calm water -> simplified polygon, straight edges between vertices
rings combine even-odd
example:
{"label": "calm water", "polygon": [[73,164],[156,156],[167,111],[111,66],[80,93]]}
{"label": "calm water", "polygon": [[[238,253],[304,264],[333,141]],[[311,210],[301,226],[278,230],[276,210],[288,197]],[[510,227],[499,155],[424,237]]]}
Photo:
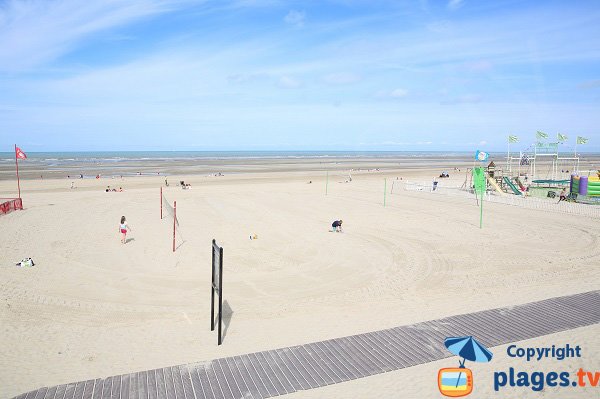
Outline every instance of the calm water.
{"label": "calm water", "polygon": [[[103,152],[27,152],[28,161],[58,162],[62,163],[75,162],[87,162],[110,161],[114,162],[125,161],[164,160],[182,160],[205,159],[217,160],[222,159],[266,159],[295,158],[396,158],[435,157],[462,157],[469,156],[471,152],[416,151],[139,151],[121,151]],[[14,162],[14,152],[0,152],[0,162]]]}
{"label": "calm water", "polygon": [[[27,152],[27,159],[19,162],[19,166],[24,175],[34,176],[42,174],[46,176],[62,177],[83,175],[88,179],[99,174],[117,176],[169,174],[174,173],[202,173],[216,171],[240,172],[245,171],[261,171],[261,164],[277,165],[278,170],[293,170],[292,165],[296,163],[328,164],[335,168],[343,168],[345,163],[349,167],[367,167],[372,164],[408,167],[419,164],[439,165],[441,168],[472,161],[475,151],[454,151],[450,152],[436,151],[157,151],[49,152]],[[0,152],[0,179],[13,177],[15,160],[13,152]],[[506,153],[499,152],[489,154],[497,163],[505,162]],[[600,154],[587,153],[581,155],[589,160],[600,158]]]}

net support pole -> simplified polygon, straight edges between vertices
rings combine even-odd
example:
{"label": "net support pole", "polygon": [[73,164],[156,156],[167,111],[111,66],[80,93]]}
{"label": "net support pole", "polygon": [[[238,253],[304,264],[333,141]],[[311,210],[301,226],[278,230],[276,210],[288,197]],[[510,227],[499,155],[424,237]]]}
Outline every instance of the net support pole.
{"label": "net support pole", "polygon": [[161,221],[163,218],[163,198],[162,185],[160,188],[160,215]]}
{"label": "net support pole", "polygon": [[485,192],[484,190],[481,195],[480,210],[480,229],[482,228],[482,224],[483,208],[483,204]]}
{"label": "net support pole", "polygon": [[174,201],[174,208],[173,227],[173,252],[175,252],[175,248],[176,230],[176,201]]}
{"label": "net support pole", "polygon": [[15,156],[16,168],[16,172],[18,184],[18,196],[19,200],[21,198],[20,191],[20,181],[18,164],[17,149],[16,143],[15,145]]}

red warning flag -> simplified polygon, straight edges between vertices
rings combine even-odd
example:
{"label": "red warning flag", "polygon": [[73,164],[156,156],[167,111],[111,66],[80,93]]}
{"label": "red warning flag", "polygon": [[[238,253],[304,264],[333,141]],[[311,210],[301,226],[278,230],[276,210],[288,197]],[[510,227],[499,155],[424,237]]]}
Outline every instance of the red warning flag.
{"label": "red warning flag", "polygon": [[27,157],[25,153],[18,147],[15,148],[16,153],[16,157],[19,159],[26,159]]}

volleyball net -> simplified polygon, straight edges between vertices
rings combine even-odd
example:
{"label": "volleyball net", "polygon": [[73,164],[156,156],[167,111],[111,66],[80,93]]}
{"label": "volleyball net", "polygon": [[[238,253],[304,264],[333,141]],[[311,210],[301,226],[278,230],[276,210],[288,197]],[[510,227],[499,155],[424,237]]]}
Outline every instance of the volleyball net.
{"label": "volleyball net", "polygon": [[183,240],[179,226],[179,221],[177,215],[177,202],[173,200],[173,204],[172,206],[165,196],[161,186],[160,192],[161,216],[162,220],[168,223],[172,223],[172,230],[171,228],[168,230],[172,231],[172,248],[173,252],[183,244],[184,240]]}
{"label": "volleyball net", "polygon": [[0,215],[6,214],[12,211],[17,210],[22,210],[23,208],[22,203],[22,199],[20,198],[0,198]]}

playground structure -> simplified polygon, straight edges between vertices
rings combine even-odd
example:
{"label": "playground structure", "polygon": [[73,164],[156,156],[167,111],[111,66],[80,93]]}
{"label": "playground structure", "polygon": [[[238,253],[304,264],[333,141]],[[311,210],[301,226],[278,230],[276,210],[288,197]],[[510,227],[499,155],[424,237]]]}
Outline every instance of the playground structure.
{"label": "playground structure", "polygon": [[600,172],[598,172],[598,176],[595,177],[591,176],[582,176],[572,175],[570,182],[570,193],[580,196],[596,197],[600,197]]}
{"label": "playground structure", "polygon": [[564,180],[568,180],[570,173],[578,173],[579,169],[580,158],[575,152],[573,156],[561,156],[559,152],[559,142],[548,143],[539,141],[529,146],[525,151],[519,151],[519,157],[512,157],[508,151],[507,157],[506,174],[512,176],[516,174],[517,177],[526,176],[533,180],[559,181]]}
{"label": "playground structure", "polygon": [[[501,195],[511,194],[518,196],[554,197],[562,188],[571,188],[571,192],[583,196],[579,192],[579,176],[583,177],[590,171],[580,171],[580,158],[576,151],[567,153],[566,151],[560,152],[560,147],[563,143],[558,141],[554,142],[547,142],[540,140],[538,135],[538,140],[522,151],[518,151],[518,156],[511,156],[510,145],[506,156],[506,163],[500,167],[492,160],[486,167],[487,177],[487,188]],[[595,196],[600,197],[600,182],[595,177],[587,178],[582,180],[589,186],[589,196]],[[466,172],[465,179],[461,189],[471,191],[473,190],[472,169],[468,168]],[[576,175],[575,189],[571,175]]]}

